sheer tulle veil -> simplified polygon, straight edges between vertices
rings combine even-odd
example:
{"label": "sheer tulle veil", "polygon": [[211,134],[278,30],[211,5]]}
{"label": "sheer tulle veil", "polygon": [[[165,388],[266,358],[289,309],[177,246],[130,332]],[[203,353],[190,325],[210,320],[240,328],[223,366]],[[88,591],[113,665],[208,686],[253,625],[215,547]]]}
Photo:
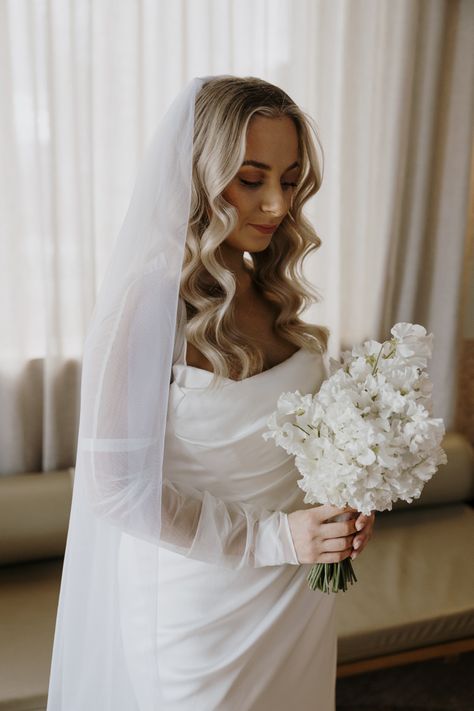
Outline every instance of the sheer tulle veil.
{"label": "sheer tulle veil", "polygon": [[[190,210],[195,96],[209,77],[198,77],[191,80],[177,96],[159,124],[138,173],[131,201],[117,239],[96,302],[85,341],[82,370],[80,421],[72,503],[57,614],[49,688],[47,711],[153,711],[163,708],[158,655],[154,633],[160,614],[158,599],[158,543],[160,536],[163,450],[181,271]],[[125,533],[151,548],[143,563],[137,554],[135,572],[141,579],[140,619],[143,625],[143,654],[140,664],[140,700],[129,676],[123,632],[118,569],[121,536]]]}

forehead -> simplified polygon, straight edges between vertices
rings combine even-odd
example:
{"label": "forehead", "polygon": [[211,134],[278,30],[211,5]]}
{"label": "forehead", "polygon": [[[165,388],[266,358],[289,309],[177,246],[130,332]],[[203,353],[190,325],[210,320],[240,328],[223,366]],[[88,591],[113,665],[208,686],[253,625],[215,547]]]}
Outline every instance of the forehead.
{"label": "forehead", "polygon": [[287,166],[298,159],[298,134],[294,121],[288,116],[273,118],[257,115],[251,118],[248,126],[246,138],[246,150],[245,159],[251,159],[266,163],[272,166]]}

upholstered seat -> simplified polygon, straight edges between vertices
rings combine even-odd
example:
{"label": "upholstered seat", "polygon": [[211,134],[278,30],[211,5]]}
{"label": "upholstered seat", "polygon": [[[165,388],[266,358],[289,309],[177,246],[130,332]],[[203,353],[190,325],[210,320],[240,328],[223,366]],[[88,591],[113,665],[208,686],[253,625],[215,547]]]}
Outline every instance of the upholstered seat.
{"label": "upholstered seat", "polygon": [[343,663],[394,653],[474,636],[474,567],[472,563],[472,545],[474,541],[474,510],[468,505],[453,504],[449,505],[378,514],[373,537],[364,553],[353,562],[358,581],[351,589],[337,598],[338,630],[338,662]]}

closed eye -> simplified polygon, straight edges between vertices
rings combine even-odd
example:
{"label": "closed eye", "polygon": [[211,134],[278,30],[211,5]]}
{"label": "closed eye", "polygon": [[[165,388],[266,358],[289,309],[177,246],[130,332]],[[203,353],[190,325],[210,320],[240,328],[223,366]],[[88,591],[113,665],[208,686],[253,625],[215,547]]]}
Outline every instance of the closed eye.
{"label": "closed eye", "polygon": [[[241,178],[240,177],[240,182],[244,185],[250,188],[256,188],[262,185],[263,184],[261,181],[257,182],[248,181]],[[285,182],[281,184],[286,187],[296,187],[298,183],[290,182]]]}

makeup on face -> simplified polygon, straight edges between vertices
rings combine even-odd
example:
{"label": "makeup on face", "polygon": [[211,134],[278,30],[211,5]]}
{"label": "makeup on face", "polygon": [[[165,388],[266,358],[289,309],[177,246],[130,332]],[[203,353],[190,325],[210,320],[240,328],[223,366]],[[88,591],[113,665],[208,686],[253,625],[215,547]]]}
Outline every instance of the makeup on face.
{"label": "makeup on face", "polygon": [[223,193],[225,199],[238,209],[239,222],[232,234],[225,239],[229,247],[251,252],[266,249],[274,233],[290,209],[293,195],[298,180],[300,164],[298,158],[298,137],[295,125],[290,117],[275,118],[256,116],[251,121],[247,132],[246,153],[245,158],[237,174]]}

